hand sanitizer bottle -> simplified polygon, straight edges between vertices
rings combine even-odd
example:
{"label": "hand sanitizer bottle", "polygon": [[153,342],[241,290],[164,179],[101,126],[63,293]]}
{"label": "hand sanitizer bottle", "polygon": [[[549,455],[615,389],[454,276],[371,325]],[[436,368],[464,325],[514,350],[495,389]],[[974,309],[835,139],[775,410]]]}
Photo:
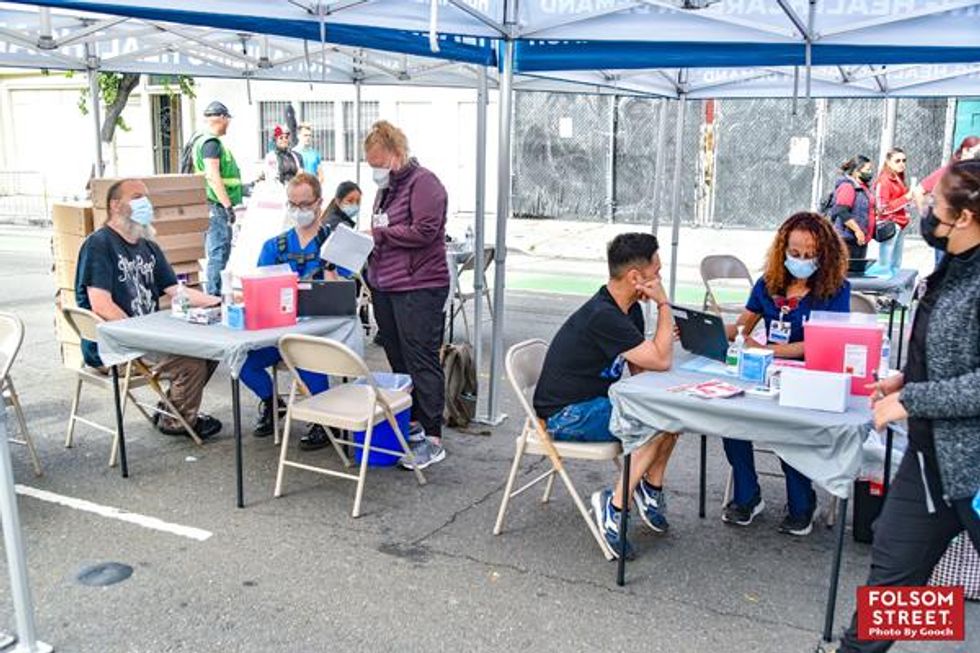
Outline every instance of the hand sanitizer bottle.
{"label": "hand sanitizer bottle", "polygon": [[730,373],[738,376],[742,352],[745,346],[745,339],[743,333],[744,325],[737,325],[737,335],[729,347],[726,356],[726,365]]}

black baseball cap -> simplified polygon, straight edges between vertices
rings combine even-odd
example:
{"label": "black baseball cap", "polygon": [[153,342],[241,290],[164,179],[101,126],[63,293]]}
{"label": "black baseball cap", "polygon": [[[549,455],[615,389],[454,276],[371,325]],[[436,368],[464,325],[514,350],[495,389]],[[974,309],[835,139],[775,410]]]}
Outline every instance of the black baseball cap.
{"label": "black baseball cap", "polygon": [[222,103],[218,101],[213,101],[204,109],[204,116],[221,116],[232,117],[227,107]]}

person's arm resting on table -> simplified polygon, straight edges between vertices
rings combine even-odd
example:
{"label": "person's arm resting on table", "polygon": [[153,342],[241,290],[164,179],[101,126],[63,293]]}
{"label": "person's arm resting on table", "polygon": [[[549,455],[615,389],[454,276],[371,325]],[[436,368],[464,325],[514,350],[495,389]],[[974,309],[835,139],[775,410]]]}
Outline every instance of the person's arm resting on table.
{"label": "person's arm resting on table", "polygon": [[642,371],[666,371],[671,368],[673,355],[674,331],[671,309],[666,295],[659,280],[638,288],[647,300],[656,302],[658,318],[656,331],[653,339],[644,341],[639,345],[627,351],[623,355],[629,364],[632,372],[638,368]]}

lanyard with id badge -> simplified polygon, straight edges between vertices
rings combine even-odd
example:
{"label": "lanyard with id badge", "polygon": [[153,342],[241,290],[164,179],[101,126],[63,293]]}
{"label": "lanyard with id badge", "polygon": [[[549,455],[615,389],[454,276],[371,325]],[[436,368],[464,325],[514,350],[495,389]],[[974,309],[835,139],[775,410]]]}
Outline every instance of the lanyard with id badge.
{"label": "lanyard with id badge", "polygon": [[791,324],[786,318],[790,312],[799,307],[799,298],[795,297],[793,298],[775,297],[774,302],[779,310],[779,314],[778,318],[771,320],[769,329],[768,340],[769,344],[789,344],[792,329]]}

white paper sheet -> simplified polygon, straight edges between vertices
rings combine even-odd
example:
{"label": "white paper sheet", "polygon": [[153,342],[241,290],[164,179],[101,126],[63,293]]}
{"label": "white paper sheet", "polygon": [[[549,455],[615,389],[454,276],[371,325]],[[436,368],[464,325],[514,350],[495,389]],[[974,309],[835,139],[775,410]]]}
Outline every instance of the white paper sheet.
{"label": "white paper sheet", "polygon": [[355,231],[345,225],[340,225],[331,234],[321,248],[320,256],[323,260],[351,271],[358,272],[363,268],[373,248],[374,242],[371,235]]}

